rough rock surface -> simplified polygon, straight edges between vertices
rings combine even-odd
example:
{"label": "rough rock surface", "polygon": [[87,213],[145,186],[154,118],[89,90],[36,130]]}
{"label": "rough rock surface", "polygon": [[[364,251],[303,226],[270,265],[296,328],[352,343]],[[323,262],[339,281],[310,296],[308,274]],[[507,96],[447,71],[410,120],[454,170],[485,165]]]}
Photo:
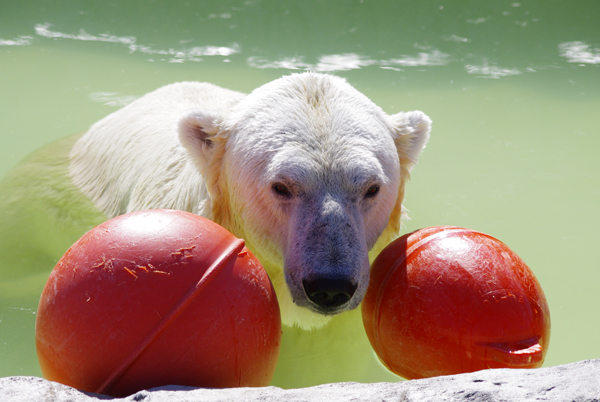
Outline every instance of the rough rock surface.
{"label": "rough rock surface", "polygon": [[600,360],[587,360],[576,363],[532,370],[486,370],[473,373],[394,383],[360,384],[356,383],[337,383],[301,389],[284,390],[276,387],[224,389],[204,389],[175,386],[162,387],[139,392],[126,398],[115,398],[82,392],[64,385],[33,377],[9,377],[0,379],[0,402],[38,401],[51,402],[94,402],[108,400],[138,402],[156,402],[279,401],[325,401],[329,402],[344,401],[407,401],[578,401],[600,401]]}

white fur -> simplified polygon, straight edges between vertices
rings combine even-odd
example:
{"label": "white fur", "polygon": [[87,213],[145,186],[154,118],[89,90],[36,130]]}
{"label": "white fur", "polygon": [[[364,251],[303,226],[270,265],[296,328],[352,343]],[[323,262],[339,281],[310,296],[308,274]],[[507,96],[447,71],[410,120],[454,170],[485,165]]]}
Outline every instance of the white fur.
{"label": "white fur", "polygon": [[204,181],[193,159],[180,143],[178,132],[178,125],[183,117],[193,112],[207,119],[218,120],[218,116],[223,116],[246,95],[205,83],[183,82],[163,87],[146,95],[96,123],[75,145],[71,152],[70,174],[74,182],[95,204],[106,216],[111,217],[137,210],[157,208],[168,208],[188,211],[211,218],[210,199]]}
{"label": "white fur", "polygon": [[[357,307],[366,291],[369,275],[369,251],[376,253],[398,235],[405,182],[428,138],[431,122],[426,115],[418,111],[389,116],[341,78],[314,72],[287,76],[267,84],[246,95],[207,84],[187,82],[169,85],[146,95],[95,124],[72,149],[70,173],[75,184],[109,217],[140,209],[171,208],[189,211],[212,219],[246,241],[268,271],[279,299],[284,324],[309,329],[323,327],[333,315]],[[351,300],[339,309],[324,312],[308,299],[303,288],[303,281],[322,276],[345,278],[358,285]],[[284,185],[289,192],[289,197],[274,191],[274,185]],[[366,192],[376,184],[380,189],[376,196],[368,197]]]}

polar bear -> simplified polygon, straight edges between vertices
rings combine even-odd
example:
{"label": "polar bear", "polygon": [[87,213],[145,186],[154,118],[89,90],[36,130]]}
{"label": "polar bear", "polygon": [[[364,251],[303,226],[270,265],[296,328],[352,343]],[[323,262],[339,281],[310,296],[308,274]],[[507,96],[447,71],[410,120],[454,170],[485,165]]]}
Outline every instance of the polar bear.
{"label": "polar bear", "polygon": [[166,208],[184,210],[209,218],[243,239],[267,270],[277,294],[284,326],[281,356],[273,383],[285,387],[306,386],[335,381],[380,381],[393,379],[376,360],[365,335],[358,307],[367,289],[371,259],[399,234],[405,183],[428,139],[431,121],[423,112],[415,111],[388,115],[343,79],[332,75],[309,72],[283,77],[260,87],[247,95],[206,83],[184,82],[165,86],[140,98],[96,123],[72,146],[68,159],[68,177],[72,184],[106,219],[135,210]]}

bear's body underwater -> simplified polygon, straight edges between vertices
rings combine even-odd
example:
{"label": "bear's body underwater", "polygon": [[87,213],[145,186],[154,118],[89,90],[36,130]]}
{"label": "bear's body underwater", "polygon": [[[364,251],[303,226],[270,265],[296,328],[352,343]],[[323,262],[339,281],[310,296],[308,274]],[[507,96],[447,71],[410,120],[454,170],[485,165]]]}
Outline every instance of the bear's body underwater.
{"label": "bear's body underwater", "polygon": [[[420,111],[388,115],[340,77],[307,72],[284,77],[260,87],[248,95],[204,83],[186,82],[168,85],[146,95],[97,122],[80,138],[67,139],[29,158],[5,179],[4,188],[11,188],[11,196],[2,196],[0,207],[10,212],[8,226],[23,231],[15,222],[23,213],[41,217],[38,226],[64,227],[66,235],[47,241],[74,241],[85,232],[83,228],[134,210],[165,208],[184,210],[210,218],[241,238],[264,265],[278,294],[284,328],[281,355],[273,384],[284,387],[298,387],[337,381],[387,381],[395,379],[376,360],[362,327],[359,305],[369,282],[369,260],[399,234],[405,180],[428,139],[431,121]],[[27,207],[22,199],[40,191],[36,187],[47,189],[31,212],[22,210]],[[16,184],[24,174],[33,178],[22,189]],[[5,251],[0,251],[0,260],[18,259]],[[31,172],[48,164],[44,174],[37,175]]]}

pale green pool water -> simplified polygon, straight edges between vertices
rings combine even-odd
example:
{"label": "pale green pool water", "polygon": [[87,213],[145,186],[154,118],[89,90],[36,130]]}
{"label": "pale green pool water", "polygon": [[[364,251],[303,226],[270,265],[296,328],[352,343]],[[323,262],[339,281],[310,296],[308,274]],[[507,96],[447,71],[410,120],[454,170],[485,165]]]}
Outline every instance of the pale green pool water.
{"label": "pale green pool water", "polygon": [[[551,308],[552,333],[546,367],[600,356],[600,235],[600,157],[600,4],[596,1],[369,1],[173,1],[31,1],[3,0],[0,4],[0,176],[4,176],[21,158],[50,141],[86,130],[92,123],[140,95],[171,82],[189,80],[206,81],[245,92],[282,75],[310,68],[343,76],[388,112],[423,109],[434,121],[431,139],[407,189],[406,203],[412,219],[405,223],[405,232],[426,226],[459,225],[486,232],[509,244],[528,264],[541,282]],[[34,325],[39,295],[51,267],[41,267],[41,274],[10,279],[0,277],[0,375],[40,375],[34,344]]]}

